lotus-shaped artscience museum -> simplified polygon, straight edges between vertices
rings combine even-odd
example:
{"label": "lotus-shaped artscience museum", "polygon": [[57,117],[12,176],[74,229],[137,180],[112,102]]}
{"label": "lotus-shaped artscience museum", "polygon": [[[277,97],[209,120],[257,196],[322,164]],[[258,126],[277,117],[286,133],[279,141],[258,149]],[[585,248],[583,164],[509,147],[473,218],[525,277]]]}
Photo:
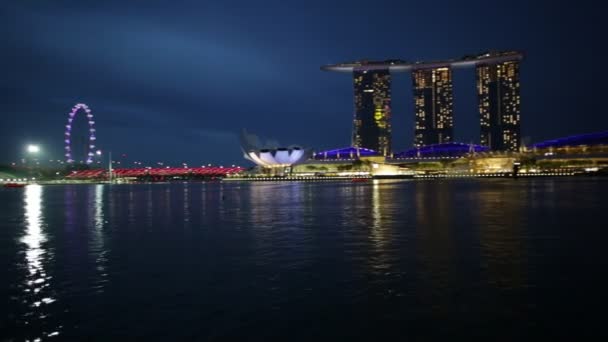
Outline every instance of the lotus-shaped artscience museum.
{"label": "lotus-shaped artscience museum", "polygon": [[297,146],[287,148],[263,149],[250,151],[246,152],[246,158],[261,166],[270,167],[284,167],[292,165],[307,159],[307,154],[305,150]]}
{"label": "lotus-shaped artscience museum", "polygon": [[295,145],[287,147],[275,147],[280,145],[276,141],[266,141],[264,144],[257,136],[250,134],[243,130],[241,134],[241,146],[245,158],[262,167],[287,167],[307,160],[311,155],[310,151],[299,146]]}

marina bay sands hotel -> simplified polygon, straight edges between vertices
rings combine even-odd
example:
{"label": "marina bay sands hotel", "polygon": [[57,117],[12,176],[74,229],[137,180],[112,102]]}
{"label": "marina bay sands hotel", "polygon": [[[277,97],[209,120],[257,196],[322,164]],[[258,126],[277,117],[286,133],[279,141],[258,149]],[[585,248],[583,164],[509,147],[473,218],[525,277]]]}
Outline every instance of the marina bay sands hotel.
{"label": "marina bay sands hotel", "polygon": [[411,72],[413,84],[415,112],[415,146],[420,146],[453,142],[454,137],[452,69],[460,67],[475,67],[480,121],[480,143],[497,151],[518,151],[520,146],[520,94],[519,65],[524,56],[520,51],[486,53],[474,56],[466,56],[460,59],[430,62],[410,62],[398,60],[351,62],[322,66],[321,70],[339,72],[352,73],[354,81],[354,102],[355,106],[352,139],[352,146],[372,149],[385,156],[391,155],[391,74],[399,72]]}

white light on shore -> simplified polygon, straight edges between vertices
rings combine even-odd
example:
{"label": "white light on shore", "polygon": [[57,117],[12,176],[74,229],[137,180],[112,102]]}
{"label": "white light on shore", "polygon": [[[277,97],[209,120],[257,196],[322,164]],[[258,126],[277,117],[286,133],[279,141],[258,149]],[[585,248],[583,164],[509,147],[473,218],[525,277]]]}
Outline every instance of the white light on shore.
{"label": "white light on shore", "polygon": [[27,146],[27,151],[30,153],[38,153],[40,150],[40,146],[31,144]]}

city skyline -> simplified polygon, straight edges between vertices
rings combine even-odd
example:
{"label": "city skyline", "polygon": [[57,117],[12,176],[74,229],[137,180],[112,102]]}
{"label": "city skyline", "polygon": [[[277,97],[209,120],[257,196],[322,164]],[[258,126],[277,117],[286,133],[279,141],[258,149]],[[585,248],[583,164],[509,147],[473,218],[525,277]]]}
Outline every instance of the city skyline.
{"label": "city skyline", "polygon": [[0,90],[0,292],[3,296],[0,341],[172,340],[176,341],[312,341],[389,340],[438,341],[452,339],[518,340],[581,339],[604,335],[603,316],[605,250],[608,234],[600,223],[608,219],[608,117],[603,96],[608,89],[602,29],[606,24],[599,3],[583,0],[567,7],[549,0],[469,1],[338,0],[180,1],[3,0],[0,12],[2,39]]}
{"label": "city skyline", "polygon": [[521,145],[520,122],[520,110],[521,106],[519,64],[523,59],[524,54],[520,51],[492,51],[441,61],[420,61],[412,62],[399,59],[390,59],[382,61],[361,60],[321,66],[321,70],[333,72],[351,73],[354,81],[354,117],[352,147],[363,147],[377,151],[380,155],[387,156],[395,152],[391,150],[392,139],[391,130],[391,78],[393,74],[408,72],[411,73],[415,119],[413,146],[417,147],[454,142],[454,117],[452,68],[475,67],[480,129],[480,144],[486,146],[495,151],[518,151]]}
{"label": "city skyline", "polygon": [[[109,1],[93,7],[66,0],[62,3],[8,3],[3,9],[0,25],[5,33],[4,75],[0,83],[1,116],[5,122],[0,130],[0,164],[19,160],[27,143],[39,144],[50,159],[61,158],[65,116],[74,103],[88,103],[96,116],[97,147],[140,160],[162,160],[173,164],[203,160],[218,164],[242,163],[238,143],[239,128],[247,128],[262,136],[322,150],[347,145],[352,139],[353,80],[317,71],[320,64],[363,58],[381,60],[395,56],[410,60],[438,60],[485,50],[521,49],[527,53],[521,74],[521,137],[525,144],[563,136],[599,131],[608,127],[608,117],[601,115],[604,69],[596,67],[602,63],[598,47],[597,13],[583,6],[568,10],[559,7],[547,13],[545,4],[517,1],[506,4],[459,6],[450,2],[420,5],[420,14],[441,8],[433,17],[445,30],[425,25],[430,19],[407,10],[407,4],[396,2],[378,2],[378,8],[393,8],[380,16],[369,16],[368,3],[355,1],[345,5],[310,2],[289,6],[268,2],[264,14],[253,16],[256,5],[238,2],[229,10],[220,6],[189,3],[179,7],[152,3],[143,10],[139,6]],[[476,73],[452,67],[454,119],[453,141],[480,143]],[[396,74],[391,77],[391,151],[402,151],[412,146],[414,139],[413,83],[408,75]]]}

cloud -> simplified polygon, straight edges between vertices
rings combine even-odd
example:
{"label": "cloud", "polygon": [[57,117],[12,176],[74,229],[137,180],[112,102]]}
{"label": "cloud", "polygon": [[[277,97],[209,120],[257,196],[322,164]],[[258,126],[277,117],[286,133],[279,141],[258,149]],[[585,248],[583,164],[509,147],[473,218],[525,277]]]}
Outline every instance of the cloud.
{"label": "cloud", "polygon": [[210,129],[198,129],[194,131],[195,135],[206,140],[210,140],[214,142],[221,143],[234,143],[238,142],[238,137],[236,132],[222,130]]}
{"label": "cloud", "polygon": [[280,80],[280,75],[272,55],[259,47],[251,45],[243,37],[221,36],[204,31],[193,31],[164,27],[158,23],[131,16],[104,13],[83,15],[74,13],[42,14],[28,14],[23,16],[23,25],[28,25],[30,29],[30,45],[41,55],[74,67],[93,68],[107,77],[115,77],[122,82],[136,83],[140,86],[166,89],[187,88],[193,85],[210,89],[215,89],[228,86],[237,79],[241,82],[263,82]]}

